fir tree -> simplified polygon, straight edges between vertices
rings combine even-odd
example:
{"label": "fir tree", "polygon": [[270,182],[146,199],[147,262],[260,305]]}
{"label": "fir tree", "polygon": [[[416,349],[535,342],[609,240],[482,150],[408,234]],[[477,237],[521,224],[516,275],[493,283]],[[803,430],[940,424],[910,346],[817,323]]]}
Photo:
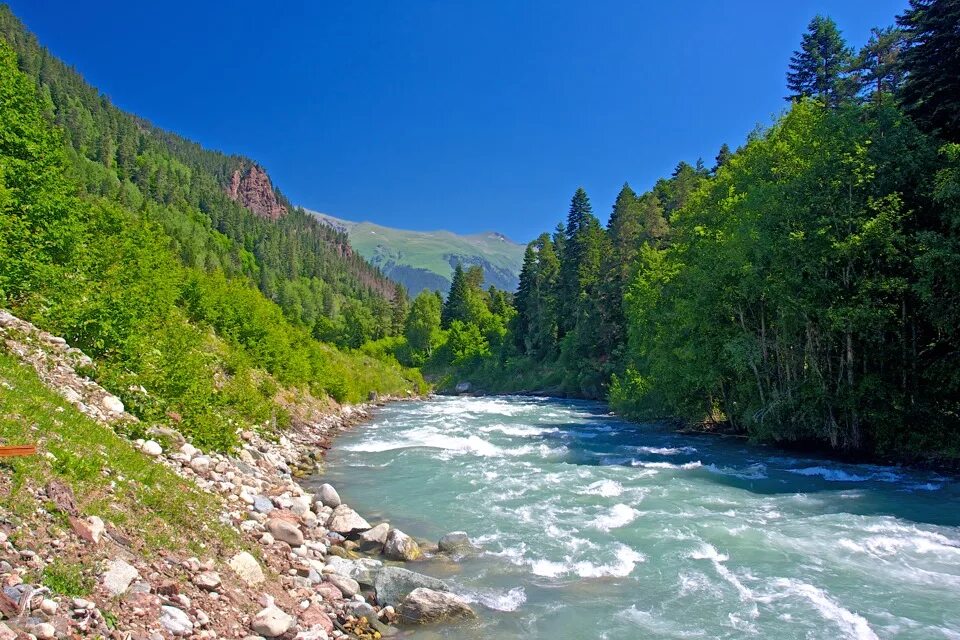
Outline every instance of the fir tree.
{"label": "fir tree", "polygon": [[923,128],[953,142],[960,141],[960,54],[960,3],[955,0],[910,0],[910,8],[896,20],[904,30],[910,46],[902,54],[903,67],[907,74],[901,95],[904,108]]}
{"label": "fir tree", "polygon": [[733,155],[728,144],[723,142],[715,159],[715,165],[712,171],[714,174],[722,167],[728,163]]}
{"label": "fir tree", "polygon": [[852,57],[852,52],[847,46],[835,22],[830,18],[817,15],[809,23],[807,32],[803,35],[800,48],[792,55],[787,76],[787,85],[792,94],[786,99],[793,100],[803,97],[815,97],[829,106],[835,106],[853,94],[847,75]]}
{"label": "fir tree", "polygon": [[455,320],[465,321],[469,316],[469,286],[466,275],[460,263],[458,263],[455,268],[450,288],[447,299],[443,306],[442,315],[442,327],[446,329],[450,327],[451,322]]}

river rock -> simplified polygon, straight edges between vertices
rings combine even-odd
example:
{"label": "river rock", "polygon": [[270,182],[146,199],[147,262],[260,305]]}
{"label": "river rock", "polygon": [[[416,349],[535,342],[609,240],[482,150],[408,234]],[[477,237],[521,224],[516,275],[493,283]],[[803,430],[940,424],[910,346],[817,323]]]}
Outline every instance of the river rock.
{"label": "river rock", "polygon": [[311,605],[298,616],[301,626],[314,627],[320,626],[328,634],[332,634],[334,629],[334,625],[332,620],[328,614],[318,605],[315,603]]}
{"label": "river rock", "polygon": [[51,623],[40,623],[30,628],[30,632],[39,640],[52,640],[56,635],[56,629]]}
{"label": "river rock", "polygon": [[190,461],[190,468],[196,473],[201,476],[206,474],[209,472],[211,465],[211,459],[207,456],[198,455]]}
{"label": "river rock", "polygon": [[269,498],[258,495],[253,497],[253,506],[254,510],[260,513],[267,514],[275,509],[273,503]]}
{"label": "river rock", "polygon": [[447,592],[437,591],[426,588],[417,588],[404,598],[400,611],[401,620],[407,624],[422,624],[454,621],[475,618],[476,615],[466,602],[458,596]]}
{"label": "river rock", "polygon": [[161,606],[160,624],[173,636],[189,636],[193,631],[193,624],[188,615],[182,610],[172,606]]}
{"label": "river rock", "polygon": [[384,568],[383,563],[377,560],[366,558],[361,558],[353,560],[333,556],[326,558],[326,564],[322,571],[324,573],[335,573],[352,578],[357,581],[362,585],[374,586],[376,577]]}
{"label": "river rock", "polygon": [[113,596],[119,596],[126,592],[133,580],[139,576],[138,570],[120,558],[112,561],[107,565],[107,569],[101,578],[102,584],[105,590]]}
{"label": "river rock", "polygon": [[249,586],[253,586],[265,582],[265,577],[261,567],[255,557],[251,554],[247,552],[240,552],[233,557],[229,562],[229,566],[241,579],[245,583]]}
{"label": "river rock", "polygon": [[406,595],[419,588],[425,588],[437,591],[449,591],[449,586],[441,580],[398,567],[392,567],[388,566],[381,569],[375,577],[374,584],[378,602],[383,606],[399,604]]}
{"label": "river rock", "polygon": [[360,592],[360,586],[358,582],[352,578],[335,573],[329,573],[326,577],[327,581],[337,587],[345,597],[350,598]]}
{"label": "river rock", "polygon": [[467,555],[473,553],[477,553],[480,549],[473,544],[466,533],[462,531],[455,531],[441,537],[438,543],[438,547],[441,552],[453,555]]}
{"label": "river rock", "polygon": [[383,551],[384,556],[392,560],[405,561],[411,561],[419,559],[422,555],[419,545],[414,539],[398,529],[393,529],[388,534],[385,541]]}
{"label": "river rock", "polygon": [[337,533],[343,534],[347,534],[357,530],[367,530],[371,528],[369,523],[352,509],[346,505],[341,504],[334,509],[326,525],[326,528]]}
{"label": "river rock", "polygon": [[381,523],[366,531],[360,534],[358,538],[360,550],[366,553],[377,553],[383,548],[390,530],[390,525],[387,523]]}
{"label": "river rock", "polygon": [[268,520],[266,527],[269,532],[275,539],[287,543],[293,547],[301,546],[304,542],[304,537],[299,527],[295,524],[287,520],[275,518]]}
{"label": "river rock", "polygon": [[327,506],[333,508],[339,507],[342,503],[341,499],[337,491],[332,485],[325,483],[320,486],[317,493],[316,498],[323,506]]}
{"label": "river rock", "polygon": [[256,614],[251,622],[251,629],[256,633],[265,637],[276,637],[282,635],[294,626],[296,620],[275,605],[272,605],[265,608]]}

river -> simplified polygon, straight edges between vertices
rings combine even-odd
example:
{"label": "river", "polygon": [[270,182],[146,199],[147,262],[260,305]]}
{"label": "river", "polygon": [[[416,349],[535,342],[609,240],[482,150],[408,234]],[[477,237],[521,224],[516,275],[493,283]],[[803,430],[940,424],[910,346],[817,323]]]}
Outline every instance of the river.
{"label": "river", "polygon": [[445,578],[479,610],[479,622],[417,634],[417,638],[633,639],[644,638],[909,639],[960,638],[960,483],[941,474],[888,467],[836,463],[715,437],[679,435],[660,425],[636,425],[610,415],[602,404],[521,397],[457,398],[391,404],[379,410],[374,420],[340,436],[330,452],[325,478],[340,489],[343,499],[374,522],[381,518],[417,537],[435,540],[448,531],[464,530],[486,550],[482,556],[455,564],[428,562],[410,568]]}

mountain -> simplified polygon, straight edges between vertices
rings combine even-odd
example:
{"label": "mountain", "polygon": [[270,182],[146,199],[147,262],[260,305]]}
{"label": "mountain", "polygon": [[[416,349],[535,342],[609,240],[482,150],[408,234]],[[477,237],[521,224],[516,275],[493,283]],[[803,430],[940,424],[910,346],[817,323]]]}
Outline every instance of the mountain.
{"label": "mountain", "polygon": [[304,209],[332,227],[347,234],[354,249],[364,258],[379,268],[386,276],[403,284],[413,297],[422,290],[439,290],[445,293],[449,287],[454,268],[458,262],[466,266],[477,265],[483,268],[486,284],[511,292],[517,289],[525,247],[496,232],[462,235],[443,230],[426,232],[398,229],[367,222],[354,222]]}

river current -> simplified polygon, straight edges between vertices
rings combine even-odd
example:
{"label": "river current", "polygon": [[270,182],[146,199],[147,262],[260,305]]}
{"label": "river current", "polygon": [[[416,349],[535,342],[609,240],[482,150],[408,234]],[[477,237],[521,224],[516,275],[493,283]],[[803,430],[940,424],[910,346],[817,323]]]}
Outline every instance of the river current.
{"label": "river current", "polygon": [[520,397],[457,398],[391,404],[379,410],[373,421],[339,437],[329,455],[325,478],[336,485],[345,501],[375,522],[384,519],[414,536],[433,540],[450,531],[464,530],[485,550],[482,555],[456,563],[429,561],[409,568],[444,578],[479,611],[479,622],[415,634],[417,638],[633,639],[644,638],[909,639],[960,638],[960,486],[954,477],[893,467],[843,464],[715,437],[679,435],[660,425],[632,424],[610,415],[601,404]]}

